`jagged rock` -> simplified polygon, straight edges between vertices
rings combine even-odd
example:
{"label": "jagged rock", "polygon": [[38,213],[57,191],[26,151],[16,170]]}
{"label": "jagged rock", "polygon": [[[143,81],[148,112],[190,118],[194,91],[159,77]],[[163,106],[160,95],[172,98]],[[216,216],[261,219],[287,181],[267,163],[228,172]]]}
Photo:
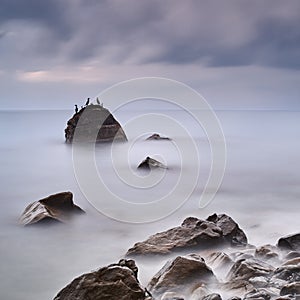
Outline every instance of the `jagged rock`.
{"label": "jagged rock", "polygon": [[239,295],[239,296],[243,295],[247,292],[248,292],[252,291],[255,287],[247,280],[238,278],[234,279],[233,279],[223,284],[223,288],[227,291],[231,293],[235,292],[234,293],[235,295]]}
{"label": "jagged rock", "polygon": [[33,202],[26,207],[20,218],[20,224],[24,225],[41,224],[55,222],[65,222],[69,220],[73,215],[80,214],[84,213],[84,211],[73,203],[73,194],[70,192],[63,192],[54,194],[47,197],[38,201]]}
{"label": "jagged rock", "polygon": [[240,228],[238,224],[229,216],[225,214],[213,214],[207,218],[207,221],[210,221],[214,223],[222,229],[223,237],[229,242],[234,245],[246,245],[247,243],[247,238],[245,234]]}
{"label": "jagged rock", "polygon": [[272,266],[256,259],[242,259],[235,262],[228,274],[228,279],[230,280],[234,280],[239,279],[248,280],[251,278],[259,276],[266,276],[271,275],[271,273],[274,269]]}
{"label": "jagged rock", "polygon": [[133,260],[122,260],[117,264],[113,264],[93,272],[82,275],[75,279],[58,293],[54,300],[85,300],[89,299],[98,300],[141,300],[152,299],[147,297],[145,291],[137,280],[137,268]]}
{"label": "jagged rock", "polygon": [[213,252],[209,254],[206,260],[207,263],[211,268],[216,269],[221,268],[225,268],[233,264],[233,262],[232,260],[226,253],[222,252]]}
{"label": "jagged rock", "polygon": [[299,297],[300,293],[300,282],[292,282],[294,283],[285,284],[287,285],[283,286],[280,292],[281,297],[282,296],[287,295],[295,295]]}
{"label": "jagged rock", "polygon": [[143,169],[151,170],[149,169],[153,168],[160,168],[167,169],[167,166],[166,166],[162,163],[150,157],[146,157],[146,159],[141,162],[138,166],[138,168]]}
{"label": "jagged rock", "polygon": [[218,282],[212,271],[205,263],[203,258],[195,254],[192,254],[187,256],[177,256],[174,260],[167,262],[164,266],[151,280],[147,288],[153,296],[154,298],[159,296],[167,292],[172,292],[184,294],[188,292],[189,293],[193,290],[200,284],[214,283]]}
{"label": "jagged rock", "polygon": [[283,237],[279,239],[277,244],[279,248],[290,250],[296,251],[300,251],[300,233],[296,234],[294,234]]}
{"label": "jagged rock", "polygon": [[268,278],[267,278],[263,276],[256,276],[258,277],[253,277],[249,279],[249,281],[254,287],[259,288],[268,287],[269,283],[269,282]]}
{"label": "jagged rock", "polygon": [[212,246],[229,244],[237,245],[238,240],[242,244],[247,241],[245,234],[231,218],[225,215],[214,215],[205,220],[201,220],[194,217],[190,217],[184,220],[184,222],[179,226],[151,236],[145,241],[136,243],[133,247],[128,250],[127,255],[165,254],[181,249],[196,248],[194,247],[205,248]]}
{"label": "jagged rock", "polygon": [[167,137],[163,137],[156,133],[153,134],[147,138],[145,139],[148,140],[169,140],[171,139]]}
{"label": "jagged rock", "polygon": [[118,121],[114,117],[109,111],[109,110],[100,105],[95,105],[91,104],[81,109],[78,113],[74,114],[71,119],[67,122],[67,126],[65,130],[65,139],[66,143],[74,143],[74,136],[77,142],[106,142],[116,140],[127,141],[126,135]]}
{"label": "jagged rock", "polygon": [[278,248],[272,245],[268,244],[263,246],[262,246],[256,249],[255,253],[255,257],[260,259],[267,260],[278,260],[279,258]]}
{"label": "jagged rock", "polygon": [[201,300],[206,296],[212,293],[212,291],[208,289],[207,285],[203,284],[197,284],[195,287],[195,289],[191,291],[191,297],[189,297],[189,300]]}

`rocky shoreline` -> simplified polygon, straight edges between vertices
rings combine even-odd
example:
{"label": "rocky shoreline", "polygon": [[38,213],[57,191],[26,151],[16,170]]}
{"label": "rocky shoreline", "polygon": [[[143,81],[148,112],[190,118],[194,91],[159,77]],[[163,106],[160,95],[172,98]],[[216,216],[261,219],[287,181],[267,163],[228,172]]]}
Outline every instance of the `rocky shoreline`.
{"label": "rocky shoreline", "polygon": [[[119,262],[82,275],[75,279],[58,293],[54,300],[85,300],[89,299],[100,300],[213,300],[229,299],[234,300],[268,300],[272,299],[277,300],[300,299],[300,233],[280,238],[276,245],[263,245],[258,247],[248,244],[246,234],[232,218],[224,214],[214,214],[203,220],[193,217],[186,218],[180,226],[155,234],[144,241],[136,243],[124,256]],[[134,259],[147,258],[154,262],[158,257],[165,259],[165,264],[158,273],[154,275],[146,286],[142,286],[138,279],[138,268]]]}

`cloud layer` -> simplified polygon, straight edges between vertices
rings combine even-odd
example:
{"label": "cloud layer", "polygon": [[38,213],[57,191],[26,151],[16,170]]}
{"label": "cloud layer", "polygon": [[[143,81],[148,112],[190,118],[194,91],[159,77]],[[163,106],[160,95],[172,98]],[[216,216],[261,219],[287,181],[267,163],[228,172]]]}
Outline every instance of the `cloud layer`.
{"label": "cloud layer", "polygon": [[[300,2],[296,0],[284,1],[273,0],[265,1],[215,1],[191,1],[168,0],[164,1],[116,0],[49,0],[45,1],[35,0],[0,0],[0,77],[3,72],[13,80],[28,82],[50,82],[62,80],[77,82],[80,78],[78,72],[87,75],[86,79],[96,76],[105,83],[107,79],[101,70],[106,70],[110,81],[114,74],[127,73],[128,78],[133,70],[140,70],[131,74],[145,76],[156,76],[165,75],[174,72],[174,78],[179,70],[208,69],[246,67],[257,67],[283,69],[299,72],[300,66]],[[194,70],[191,79],[199,74]]]}

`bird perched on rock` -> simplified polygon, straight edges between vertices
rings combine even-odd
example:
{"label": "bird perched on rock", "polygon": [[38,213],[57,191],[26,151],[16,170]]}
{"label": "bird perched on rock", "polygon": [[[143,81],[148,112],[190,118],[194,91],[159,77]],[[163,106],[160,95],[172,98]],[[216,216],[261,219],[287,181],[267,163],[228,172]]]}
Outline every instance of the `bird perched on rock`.
{"label": "bird perched on rock", "polygon": [[99,106],[100,104],[100,102],[97,96],[96,101]]}
{"label": "bird perched on rock", "polygon": [[78,107],[75,103],[75,112],[77,115],[78,111]]}
{"label": "bird perched on rock", "polygon": [[87,98],[87,100],[85,104],[87,107],[89,105],[90,99],[91,98]]}

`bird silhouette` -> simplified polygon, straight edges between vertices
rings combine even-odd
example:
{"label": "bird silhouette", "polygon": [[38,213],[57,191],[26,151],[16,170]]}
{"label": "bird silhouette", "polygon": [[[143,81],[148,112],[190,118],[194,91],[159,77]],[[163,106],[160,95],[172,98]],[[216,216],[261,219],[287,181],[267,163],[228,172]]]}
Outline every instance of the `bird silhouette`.
{"label": "bird silhouette", "polygon": [[78,111],[78,107],[75,103],[75,112],[77,115]]}
{"label": "bird silhouette", "polygon": [[96,101],[99,106],[100,104],[100,102],[97,96]]}
{"label": "bird silhouette", "polygon": [[87,98],[87,100],[85,104],[86,106],[89,105],[90,99],[91,98]]}

